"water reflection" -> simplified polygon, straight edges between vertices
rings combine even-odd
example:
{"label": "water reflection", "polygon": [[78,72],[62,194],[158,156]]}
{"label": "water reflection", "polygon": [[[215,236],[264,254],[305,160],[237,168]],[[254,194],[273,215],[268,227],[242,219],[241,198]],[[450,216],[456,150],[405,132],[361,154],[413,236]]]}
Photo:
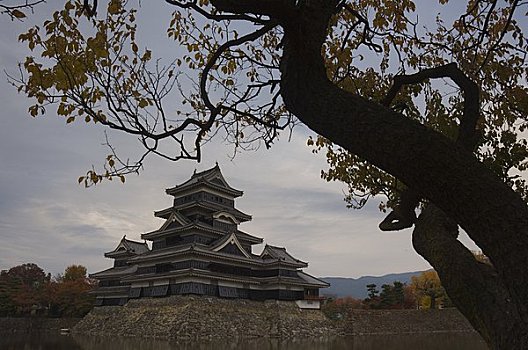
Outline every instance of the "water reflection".
{"label": "water reflection", "polygon": [[53,335],[45,334],[9,334],[0,336],[0,349],[5,350],[64,350],[68,349],[75,350],[81,350],[83,349],[75,340],[68,336]]}
{"label": "water reflection", "polygon": [[435,333],[431,334],[407,335],[362,336],[360,337],[354,337],[352,349],[357,350],[369,350],[373,349],[396,350],[422,349],[433,350],[488,350],[487,346],[480,336],[475,333]]}
{"label": "water reflection", "polygon": [[323,339],[297,340],[281,341],[277,339],[231,339],[227,341],[212,341],[172,342],[159,340],[115,337],[62,336],[56,335],[19,335],[0,338],[0,349],[11,350],[177,350],[233,350],[237,349],[254,350],[367,350],[375,349],[394,350],[422,349],[435,350],[487,350],[485,344],[478,335],[463,333],[443,333],[441,334],[364,336]]}
{"label": "water reflection", "polygon": [[233,339],[226,341],[175,342],[131,339],[124,338],[114,339],[109,342],[107,339],[82,337],[75,336],[75,340],[82,344],[83,350],[122,350],[126,349],[141,350],[231,350],[239,349],[250,350],[321,350],[334,349],[338,350],[351,349],[351,338],[320,339],[283,341],[276,339],[263,338],[255,339]]}

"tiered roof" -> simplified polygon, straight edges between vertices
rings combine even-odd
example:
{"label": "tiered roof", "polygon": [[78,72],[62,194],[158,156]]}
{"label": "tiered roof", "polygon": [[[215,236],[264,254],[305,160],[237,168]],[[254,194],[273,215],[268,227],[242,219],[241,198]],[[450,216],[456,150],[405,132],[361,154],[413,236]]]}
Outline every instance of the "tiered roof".
{"label": "tiered roof", "polygon": [[104,256],[110,258],[117,258],[130,256],[142,254],[149,251],[149,248],[146,242],[139,242],[131,240],[126,239],[126,235],[124,235],[120,242],[114,250],[105,253]]}
{"label": "tiered roof", "polygon": [[166,189],[166,193],[174,196],[178,196],[182,193],[192,189],[193,190],[199,187],[208,187],[232,196],[236,198],[242,196],[244,192],[234,188],[229,185],[223,176],[217,163],[213,168],[200,172],[196,172],[196,170],[190,179],[182,184]]}
{"label": "tiered roof", "polygon": [[133,266],[113,267],[90,275],[91,278],[101,279],[117,277],[126,276],[133,274],[137,271],[137,265],[131,265]]}
{"label": "tiered roof", "polygon": [[260,259],[261,258],[265,260],[275,260],[292,264],[299,264],[305,267],[309,265],[305,262],[295,258],[286,251],[287,248],[274,246],[266,244],[265,248],[260,255]]}
{"label": "tiered roof", "polygon": [[205,201],[193,201],[185,203],[178,205],[169,207],[159,211],[155,211],[154,214],[157,217],[166,219],[170,218],[171,214],[176,210],[181,211],[189,208],[196,207],[219,212],[225,212],[232,215],[240,222],[250,221],[252,219],[251,215],[244,213],[239,210],[235,208],[231,208],[221,205]]}
{"label": "tiered roof", "polygon": [[[202,222],[191,222],[184,225],[175,225],[172,227],[168,225],[157,230],[150,232],[142,234],[140,238],[150,240],[156,238],[170,235],[176,233],[181,233],[193,231],[198,232],[208,233],[219,236],[223,236],[226,234],[223,231],[216,229],[212,226]],[[235,232],[238,239],[250,242],[253,244],[259,244],[263,242],[262,238],[254,236],[244,232],[237,229]]]}

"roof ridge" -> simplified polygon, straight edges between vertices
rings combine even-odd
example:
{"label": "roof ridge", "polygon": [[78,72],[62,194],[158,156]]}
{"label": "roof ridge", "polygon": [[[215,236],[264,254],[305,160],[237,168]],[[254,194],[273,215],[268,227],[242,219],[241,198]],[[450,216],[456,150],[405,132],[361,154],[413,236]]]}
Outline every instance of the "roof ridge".
{"label": "roof ridge", "polygon": [[129,239],[126,238],[126,234],[123,238],[126,242],[138,244],[144,245],[148,244],[145,241],[141,242],[142,241],[137,241]]}
{"label": "roof ridge", "polygon": [[215,163],[217,164],[213,167],[199,172],[197,172],[195,168],[193,175],[190,177],[193,178],[200,177],[205,175],[217,169],[220,170],[220,168],[218,164],[218,162]]}
{"label": "roof ridge", "polygon": [[284,247],[277,246],[269,244],[266,244],[266,246],[273,248],[284,250],[286,251],[286,248]]}

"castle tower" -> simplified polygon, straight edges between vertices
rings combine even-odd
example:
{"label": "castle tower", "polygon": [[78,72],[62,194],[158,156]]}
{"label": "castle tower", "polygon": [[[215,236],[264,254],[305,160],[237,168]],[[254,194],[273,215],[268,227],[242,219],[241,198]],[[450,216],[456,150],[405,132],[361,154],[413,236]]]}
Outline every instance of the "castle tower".
{"label": "castle tower", "polygon": [[[119,272],[120,286],[128,288],[128,298],[155,297],[190,294],[206,295],[226,298],[296,300],[301,307],[319,308],[319,289],[330,286],[325,282],[309,275],[302,271],[308,264],[290,255],[285,248],[266,245],[260,255],[253,254],[252,245],[263,243],[263,239],[241,231],[239,227],[242,223],[251,220],[251,216],[235,208],[235,200],[244,193],[230,186],[223,176],[218,165],[203,172],[195,172],[188,181],[165,191],[174,198],[172,206],[154,213],[164,221],[159,229],[140,235],[144,239],[152,242],[152,249],[139,254],[119,255],[119,263],[112,268],[91,276],[104,282],[103,276]],[[108,296],[101,287],[101,293],[97,292],[97,305],[108,305],[116,301],[106,301]],[[117,258],[117,249],[104,255]],[[124,263],[128,270],[121,270]],[[120,297],[119,305],[124,303]]]}

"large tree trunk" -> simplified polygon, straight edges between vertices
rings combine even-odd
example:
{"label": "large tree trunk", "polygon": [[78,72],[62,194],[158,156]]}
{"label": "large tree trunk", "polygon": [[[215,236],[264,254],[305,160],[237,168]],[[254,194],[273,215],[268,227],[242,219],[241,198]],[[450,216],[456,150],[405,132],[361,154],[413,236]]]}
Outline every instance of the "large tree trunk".
{"label": "large tree trunk", "polygon": [[458,232],[458,225],[434,205],[430,204],[422,212],[417,220],[413,234],[413,244],[416,251],[429,261],[438,273],[443,285],[455,306],[463,313],[492,349],[525,349],[528,345],[528,332],[524,321],[515,303],[509,302],[511,296],[493,267],[477,261],[472,254],[457,240]]}
{"label": "large tree trunk", "polygon": [[[249,12],[268,15],[277,19],[284,29],[284,50],[281,65],[281,94],[287,108],[312,130],[393,175],[434,204],[461,226],[491,260],[496,269],[479,268],[478,278],[472,275],[476,270],[469,251],[453,238],[450,244],[461,245],[451,255],[448,248],[437,249],[433,246],[442,243],[437,239],[414,239],[418,252],[428,259],[438,272],[446,290],[453,301],[493,348],[518,349],[528,346],[528,253],[528,208],[522,199],[471,154],[442,135],[379,104],[340,89],[328,80],[321,52],[329,21],[336,8],[338,0],[308,0],[299,2],[287,0],[212,0],[213,4],[223,10],[236,13]],[[418,225],[427,225],[427,210]],[[430,237],[442,236],[443,232],[437,232]],[[512,320],[511,327],[506,324],[506,320]]]}

